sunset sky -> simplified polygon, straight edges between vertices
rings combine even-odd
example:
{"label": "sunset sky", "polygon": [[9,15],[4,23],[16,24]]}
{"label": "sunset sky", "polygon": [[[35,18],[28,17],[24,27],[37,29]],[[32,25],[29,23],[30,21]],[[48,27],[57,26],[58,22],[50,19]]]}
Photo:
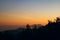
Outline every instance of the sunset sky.
{"label": "sunset sky", "polygon": [[0,0],[0,25],[20,25],[33,24],[44,24],[42,25],[47,24],[47,20],[53,20],[55,17],[60,16],[60,1],[58,0]]}

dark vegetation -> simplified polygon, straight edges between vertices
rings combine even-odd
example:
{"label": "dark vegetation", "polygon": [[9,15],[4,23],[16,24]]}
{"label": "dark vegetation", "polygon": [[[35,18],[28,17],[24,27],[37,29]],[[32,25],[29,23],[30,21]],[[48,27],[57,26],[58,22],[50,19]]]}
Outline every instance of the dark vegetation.
{"label": "dark vegetation", "polygon": [[0,40],[60,40],[60,18],[58,16],[54,22],[48,21],[48,24],[44,26],[42,26],[38,28],[37,29],[35,24],[33,29],[31,29],[29,24],[26,25],[26,29],[21,29],[21,28],[16,30],[12,30],[0,32]]}

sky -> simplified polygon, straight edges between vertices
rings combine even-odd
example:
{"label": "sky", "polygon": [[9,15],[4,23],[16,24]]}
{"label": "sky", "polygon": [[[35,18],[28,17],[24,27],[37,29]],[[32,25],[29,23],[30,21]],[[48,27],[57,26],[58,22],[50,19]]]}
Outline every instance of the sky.
{"label": "sky", "polygon": [[20,25],[33,24],[43,24],[43,25],[47,24],[48,20],[53,20],[55,17],[60,16],[60,1],[58,0],[0,0],[0,25]]}

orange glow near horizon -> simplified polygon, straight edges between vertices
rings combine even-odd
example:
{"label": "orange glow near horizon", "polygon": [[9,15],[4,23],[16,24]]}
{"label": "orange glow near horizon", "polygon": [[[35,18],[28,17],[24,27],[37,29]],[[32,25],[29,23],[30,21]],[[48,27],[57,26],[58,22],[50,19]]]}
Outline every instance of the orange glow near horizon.
{"label": "orange glow near horizon", "polygon": [[[44,15],[41,14],[45,12],[36,12],[38,13],[33,12],[29,13],[29,12],[25,14],[23,13],[19,14],[20,12],[14,12],[16,11],[12,12],[2,12],[7,14],[1,14],[0,18],[1,20],[0,21],[0,25],[22,25],[31,24],[29,25],[35,24],[39,24],[46,25],[48,22],[48,20],[55,21],[53,20],[57,17],[55,16],[46,16],[49,14],[46,14],[50,12],[46,12],[45,11],[46,15],[42,14]],[[52,11],[52,13],[53,13],[53,12]],[[55,12],[54,11],[54,13],[55,13]],[[40,13],[40,14],[39,15],[39,13]],[[42,16],[41,17],[41,15],[42,15]],[[18,13],[18,14],[17,14],[17,13]]]}
{"label": "orange glow near horizon", "polygon": [[[48,19],[44,17],[40,19],[38,17],[32,18],[34,17],[21,17],[23,18],[17,17],[8,17],[4,18],[1,18],[0,23],[0,25],[22,25],[31,24],[29,25],[35,24],[39,24],[46,25],[48,23]],[[20,19],[19,20],[19,18],[20,18]],[[52,19],[53,19],[53,18],[52,17]]]}
{"label": "orange glow near horizon", "polygon": [[[42,14],[40,15],[40,14],[36,14],[41,12],[38,12],[36,13],[35,12],[32,14],[29,13],[29,14],[23,14],[23,13],[22,14],[15,14],[20,12],[17,12],[15,13],[15,12],[3,12],[3,13],[7,13],[7,14],[1,14],[0,18],[1,20],[0,20],[0,25],[26,25],[26,24],[30,24],[31,26],[32,24],[42,24],[42,25],[46,25],[48,23],[48,20],[50,20],[53,21],[56,16],[52,17],[51,16],[48,17],[48,16],[41,16]],[[10,14],[10,13],[12,13]],[[42,13],[43,13],[43,12]],[[49,12],[48,12],[49,13]],[[9,13],[9,14],[8,14]],[[35,13],[35,14],[34,13]]]}
{"label": "orange glow near horizon", "polygon": [[34,24],[43,24],[44,25],[48,22],[45,20],[35,20],[37,19],[33,20],[29,19],[30,20],[4,20],[6,21],[2,20],[1,19],[0,24],[3,25],[22,25],[31,24],[29,25]]}

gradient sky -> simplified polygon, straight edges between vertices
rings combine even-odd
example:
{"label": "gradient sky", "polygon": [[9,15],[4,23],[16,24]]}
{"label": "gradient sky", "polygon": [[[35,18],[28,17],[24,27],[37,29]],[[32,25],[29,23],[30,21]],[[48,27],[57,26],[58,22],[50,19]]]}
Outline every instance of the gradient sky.
{"label": "gradient sky", "polygon": [[0,25],[19,25],[32,24],[46,24],[47,22],[47,20],[53,20],[55,17],[60,16],[60,1],[58,0],[0,0]]}

